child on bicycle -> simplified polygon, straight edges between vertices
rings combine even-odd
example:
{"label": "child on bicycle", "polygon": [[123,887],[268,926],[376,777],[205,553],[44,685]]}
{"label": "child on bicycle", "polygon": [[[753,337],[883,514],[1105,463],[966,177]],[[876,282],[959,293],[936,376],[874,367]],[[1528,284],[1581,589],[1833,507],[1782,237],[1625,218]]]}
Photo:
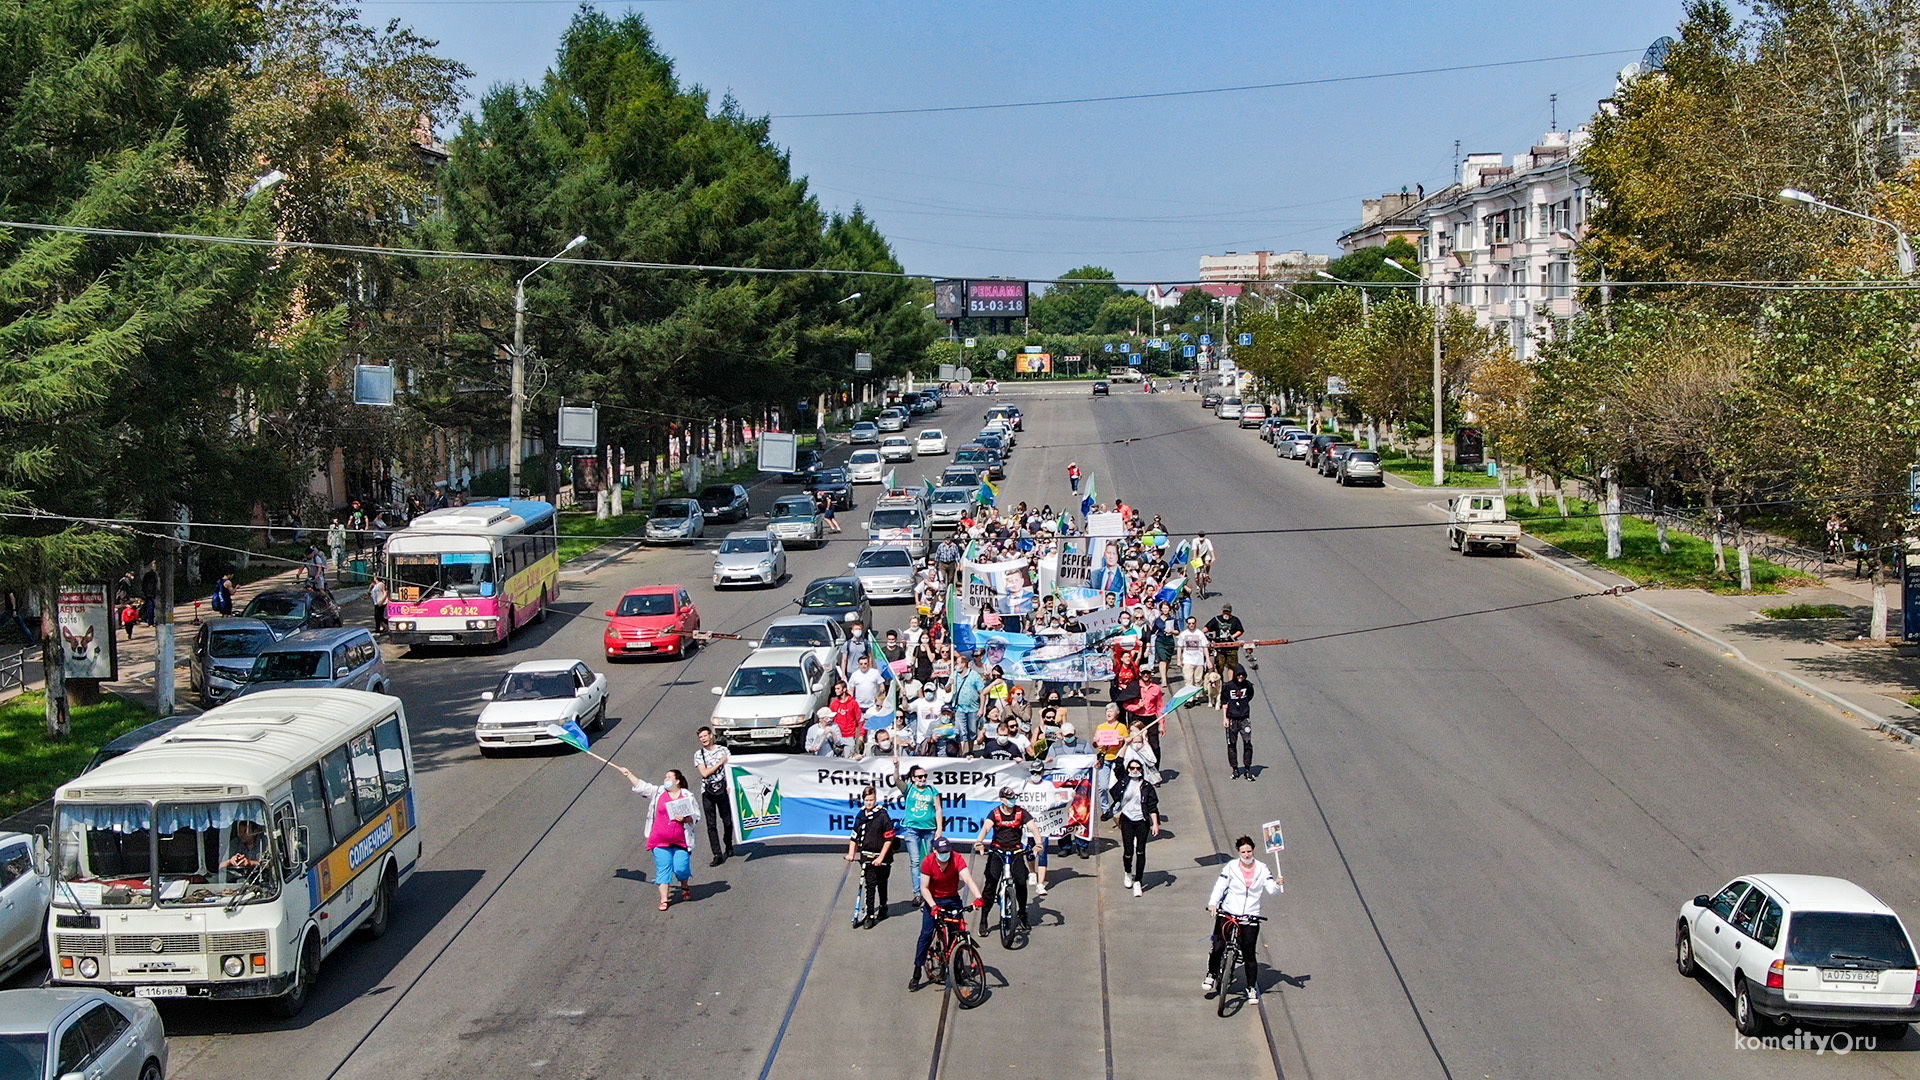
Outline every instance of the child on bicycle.
{"label": "child on bicycle", "polygon": [[862,809],[853,822],[846,861],[861,863],[862,886],[865,890],[865,915],[862,926],[869,929],[888,916],[888,890],[892,857],[898,845],[893,819],[879,803],[875,787],[869,784],[862,791]]}
{"label": "child on bicycle", "polygon": [[1244,834],[1236,840],[1237,858],[1225,866],[1213,885],[1207,908],[1215,917],[1207,974],[1203,981],[1203,993],[1210,997],[1229,974],[1219,970],[1229,931],[1229,916],[1239,919],[1237,937],[1247,983],[1247,1004],[1254,1005],[1259,1002],[1259,985],[1255,950],[1260,926],[1252,920],[1259,918],[1262,896],[1280,891],[1281,883],[1262,861],[1257,860],[1255,841]]}

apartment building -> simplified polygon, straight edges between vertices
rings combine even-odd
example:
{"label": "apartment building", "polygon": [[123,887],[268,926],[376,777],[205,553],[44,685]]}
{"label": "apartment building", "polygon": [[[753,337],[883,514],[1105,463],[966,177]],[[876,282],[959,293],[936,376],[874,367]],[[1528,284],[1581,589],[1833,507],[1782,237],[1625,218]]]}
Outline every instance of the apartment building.
{"label": "apartment building", "polygon": [[1203,255],[1199,261],[1199,280],[1203,282],[1224,282],[1268,279],[1287,281],[1312,276],[1318,270],[1324,270],[1330,261],[1328,256],[1296,250],[1287,252],[1260,251],[1244,253],[1228,252],[1224,255]]}
{"label": "apartment building", "polygon": [[1421,272],[1428,283],[1439,288],[1444,302],[1472,309],[1479,323],[1498,329],[1522,359],[1532,355],[1537,334],[1557,335],[1576,311],[1574,247],[1584,234],[1592,193],[1590,179],[1579,167],[1578,155],[1589,134],[1584,127],[1568,132],[1548,132],[1535,147],[1509,161],[1499,153],[1472,153],[1461,163],[1458,182],[1424,202],[1416,215]]}

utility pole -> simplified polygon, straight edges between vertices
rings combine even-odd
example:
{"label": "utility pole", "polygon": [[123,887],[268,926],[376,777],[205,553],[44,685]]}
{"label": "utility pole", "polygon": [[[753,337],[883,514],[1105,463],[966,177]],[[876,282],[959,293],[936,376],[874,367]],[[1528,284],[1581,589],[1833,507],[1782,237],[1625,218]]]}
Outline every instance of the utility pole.
{"label": "utility pole", "polygon": [[155,671],[156,691],[155,714],[162,717],[171,716],[176,710],[176,643],[174,622],[176,555],[178,544],[174,530],[170,530],[161,543],[158,571],[158,589],[155,605],[156,654]]}
{"label": "utility pole", "polygon": [[1441,319],[1442,310],[1439,291],[1436,287],[1433,320],[1433,366],[1432,373],[1434,449],[1433,480],[1436,487],[1445,486],[1445,458],[1444,447]]}
{"label": "utility pole", "polygon": [[[510,393],[510,448],[508,494],[511,498],[521,498],[524,449],[523,428],[523,415],[525,404],[525,370],[526,350],[524,341],[525,283],[545,266],[587,242],[586,235],[576,235],[559,253],[541,262],[516,281],[514,308],[514,343],[512,353]],[[551,450],[549,454],[549,475],[555,475]]]}

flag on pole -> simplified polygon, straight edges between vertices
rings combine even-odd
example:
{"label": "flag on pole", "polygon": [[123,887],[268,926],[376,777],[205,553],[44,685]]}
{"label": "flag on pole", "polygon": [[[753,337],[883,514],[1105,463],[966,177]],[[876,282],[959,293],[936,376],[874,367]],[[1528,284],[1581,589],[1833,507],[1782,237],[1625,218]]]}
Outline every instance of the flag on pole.
{"label": "flag on pole", "polygon": [[889,469],[883,479],[883,486],[885,490],[890,491],[894,489],[896,477],[895,470]]}
{"label": "flag on pole", "polygon": [[1087,485],[1087,491],[1081,502],[1081,510],[1083,517],[1089,515],[1097,504],[1095,484],[1094,478],[1089,474]]}
{"label": "flag on pole", "polygon": [[1204,692],[1204,687],[1199,685],[1186,685],[1166,700],[1159,715],[1166,716]]}
{"label": "flag on pole", "polygon": [[923,478],[927,498],[930,504],[936,493],[936,486],[930,478]]}
{"label": "flag on pole", "polygon": [[564,724],[548,724],[545,729],[547,734],[581,751],[587,751],[590,745],[588,736],[576,721],[570,720]]}
{"label": "flag on pole", "polygon": [[997,489],[990,480],[983,475],[978,495],[979,500],[982,504],[990,507],[995,505],[995,498],[997,494]]}

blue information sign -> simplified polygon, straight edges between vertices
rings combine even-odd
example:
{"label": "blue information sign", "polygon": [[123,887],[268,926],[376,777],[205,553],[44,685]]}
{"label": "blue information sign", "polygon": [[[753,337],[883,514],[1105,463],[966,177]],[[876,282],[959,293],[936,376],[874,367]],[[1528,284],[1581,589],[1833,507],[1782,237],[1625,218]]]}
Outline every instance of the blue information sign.
{"label": "blue information sign", "polygon": [[1182,348],[1182,356],[1189,358],[1195,357],[1197,352],[1196,347],[1192,345],[1187,345]]}
{"label": "blue information sign", "polygon": [[1251,346],[1253,343],[1253,335],[1250,333],[1240,333],[1238,340],[1239,345],[1244,346]]}
{"label": "blue information sign", "polygon": [[1129,366],[1139,366],[1141,362],[1141,358],[1140,354],[1131,354],[1128,359]]}
{"label": "blue information sign", "polygon": [[1181,342],[1186,343],[1191,341],[1191,334],[1187,333],[1182,333],[1179,335]]}
{"label": "blue information sign", "polygon": [[1104,345],[1104,351],[1107,353],[1111,353],[1115,351],[1115,347],[1113,343],[1108,343]]}
{"label": "blue information sign", "polygon": [[1202,334],[1200,337],[1200,344],[1204,346],[1208,346],[1212,345],[1212,339],[1210,334]]}
{"label": "blue information sign", "polygon": [[1119,351],[1123,353],[1131,353],[1131,347],[1130,343],[1124,343],[1124,342],[1119,345]]}

